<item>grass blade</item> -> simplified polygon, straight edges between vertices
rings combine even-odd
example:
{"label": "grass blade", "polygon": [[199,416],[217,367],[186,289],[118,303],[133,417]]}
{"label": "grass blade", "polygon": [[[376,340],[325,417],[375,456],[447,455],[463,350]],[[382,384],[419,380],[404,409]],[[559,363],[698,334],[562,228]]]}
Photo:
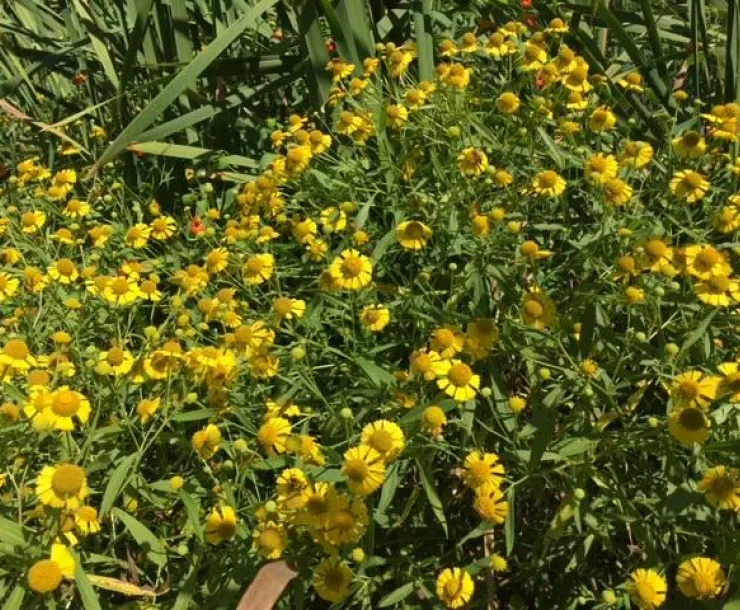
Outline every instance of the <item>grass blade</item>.
{"label": "grass blade", "polygon": [[415,0],[413,5],[414,25],[418,49],[419,71],[420,79],[425,80],[430,80],[434,78],[434,52],[432,31],[431,14],[433,4],[432,0]]}
{"label": "grass blade", "polygon": [[263,0],[246,12],[230,26],[171,80],[168,84],[126,127],[111,144],[88,172],[85,179],[89,179],[95,176],[102,166],[122,153],[128,145],[137,140],[142,132],[153,123],[180,94],[193,84],[200,74],[235,40],[247,29],[255,25],[258,17],[267,10],[276,4],[278,0]]}
{"label": "grass blade", "polygon": [[310,62],[310,68],[308,72],[308,82],[317,103],[322,104],[327,100],[331,87],[331,79],[325,68],[329,60],[329,55],[325,46],[318,15],[313,4],[312,0],[300,0],[296,9],[298,29],[302,37],[304,47]]}
{"label": "grass blade", "polygon": [[738,0],[728,0],[728,5],[725,58],[725,75],[724,92],[725,102],[731,102],[740,98],[740,80],[738,77],[738,70],[740,70],[740,8]]}

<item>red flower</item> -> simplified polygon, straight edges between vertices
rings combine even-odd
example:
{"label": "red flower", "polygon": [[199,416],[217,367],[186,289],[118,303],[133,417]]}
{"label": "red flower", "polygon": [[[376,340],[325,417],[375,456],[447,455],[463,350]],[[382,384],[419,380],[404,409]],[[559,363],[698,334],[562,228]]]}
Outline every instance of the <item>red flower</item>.
{"label": "red flower", "polygon": [[521,0],[521,7],[525,9],[529,9],[532,8],[533,4],[533,0]]}
{"label": "red flower", "polygon": [[205,233],[205,224],[199,216],[194,216],[191,222],[191,233],[196,236],[199,236]]}
{"label": "red flower", "polygon": [[334,41],[330,40],[326,40],[325,43],[326,48],[329,53],[335,53],[337,49],[337,47]]}
{"label": "red flower", "polygon": [[284,38],[284,33],[282,29],[277,29],[273,31],[273,39],[277,40],[278,41],[282,41]]}
{"label": "red flower", "polygon": [[537,25],[537,18],[533,15],[528,15],[525,21],[528,27],[533,28]]}
{"label": "red flower", "polygon": [[71,79],[74,85],[79,86],[80,86],[84,85],[87,81],[87,77],[84,73],[80,72],[73,75],[72,79]]}

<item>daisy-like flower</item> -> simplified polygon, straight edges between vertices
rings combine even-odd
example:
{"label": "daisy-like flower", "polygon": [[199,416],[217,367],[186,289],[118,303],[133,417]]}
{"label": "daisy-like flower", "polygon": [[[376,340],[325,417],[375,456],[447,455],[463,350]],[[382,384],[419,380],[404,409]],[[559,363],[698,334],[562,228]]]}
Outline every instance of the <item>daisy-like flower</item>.
{"label": "daisy-like flower", "polygon": [[727,307],[734,303],[740,302],[740,281],[723,274],[719,275],[715,275],[694,285],[694,289],[697,296],[701,301],[708,305],[716,307]]}
{"label": "daisy-like flower", "polygon": [[64,285],[69,285],[79,278],[79,272],[74,262],[66,257],[58,260],[47,268],[47,273],[52,279]]}
{"label": "daisy-like flower", "polygon": [[313,586],[319,596],[324,600],[333,603],[337,603],[345,599],[350,594],[350,586],[354,578],[354,574],[350,567],[338,557],[329,557],[321,561],[315,569],[312,581]]}
{"label": "daisy-like flower", "polygon": [[604,196],[606,200],[610,205],[618,207],[626,205],[632,199],[633,189],[626,182],[619,178],[610,178],[603,185]]}
{"label": "daisy-like flower", "polygon": [[298,468],[290,468],[282,471],[277,480],[276,487],[278,498],[278,505],[281,510],[286,511],[291,511],[298,510],[303,508],[307,499],[306,492],[309,486],[309,483],[304,471]]}
{"label": "daisy-like flower", "polygon": [[283,524],[278,522],[268,520],[259,523],[257,528],[252,532],[253,540],[253,547],[263,558],[271,560],[279,559],[283,554],[289,543],[288,534]]}
{"label": "daisy-like flower", "polygon": [[28,234],[35,234],[39,232],[46,222],[46,214],[42,211],[36,210],[26,212],[21,216],[20,223],[22,232]]}
{"label": "daisy-like flower", "polygon": [[424,431],[434,437],[438,437],[442,435],[444,428],[447,424],[447,418],[443,409],[435,405],[429,405],[422,413],[422,427]]}
{"label": "daisy-like flower", "polygon": [[33,591],[42,595],[50,593],[57,589],[64,579],[74,580],[75,576],[76,564],[73,556],[64,544],[54,543],[51,549],[50,558],[38,561],[29,568],[27,575],[28,586]]}
{"label": "daisy-like flower", "polygon": [[516,41],[507,36],[504,32],[500,31],[492,34],[484,45],[483,50],[488,56],[495,59],[499,59],[516,53],[517,49]]}
{"label": "daisy-like flower", "polygon": [[734,468],[730,468],[721,465],[711,468],[705,472],[702,479],[697,486],[699,491],[705,494],[707,501],[712,505],[724,510],[731,510],[736,512],[740,512],[740,470]]}
{"label": "daisy-like flower", "polygon": [[675,408],[687,406],[696,406],[705,409],[714,401],[717,395],[718,385],[721,380],[717,377],[708,376],[699,371],[686,371],[676,376],[667,388]]}
{"label": "daisy-like flower", "polygon": [[85,505],[77,509],[74,514],[75,529],[83,535],[90,535],[99,532],[101,529],[100,523],[98,517],[98,512],[93,506]]}
{"label": "daisy-like flower", "polygon": [[140,249],[146,246],[151,235],[152,229],[147,225],[143,223],[137,223],[128,229],[124,239],[125,243],[129,246],[135,249]]}
{"label": "daisy-like flower", "polygon": [[468,147],[463,150],[458,157],[458,165],[461,173],[467,177],[476,177],[481,175],[485,172],[489,165],[488,157],[483,150],[472,147]]}
{"label": "daisy-like flower", "polygon": [[522,303],[522,321],[527,325],[537,329],[543,330],[553,325],[556,319],[557,313],[555,306],[551,299],[539,288],[534,288],[524,296]]}
{"label": "daisy-like flower", "polygon": [[478,451],[473,451],[466,456],[463,469],[463,478],[467,486],[473,489],[476,489],[484,485],[492,485],[498,487],[501,485],[505,472],[497,454]]}
{"label": "daisy-like flower", "polygon": [[329,272],[337,287],[350,290],[359,290],[369,285],[372,279],[373,268],[373,264],[371,260],[354,249],[350,249],[342,251],[339,256],[334,259],[329,268]]}
{"label": "daisy-like flower", "polygon": [[431,349],[435,354],[434,361],[438,362],[440,358],[449,358],[459,353],[464,349],[465,341],[465,336],[457,327],[445,326],[434,330],[431,335],[430,342]]}
{"label": "daisy-like flower", "polygon": [[106,282],[101,294],[105,300],[115,305],[122,306],[130,305],[140,297],[140,291],[137,282],[130,277],[124,276],[118,276]]}
{"label": "daisy-like flower", "polygon": [[334,233],[342,231],[347,228],[347,215],[343,209],[332,206],[322,209],[320,216],[320,222],[325,233]]}
{"label": "daisy-like flower", "polygon": [[539,195],[551,197],[556,197],[562,195],[566,188],[567,184],[565,180],[556,172],[552,170],[547,170],[537,174],[532,181],[532,190]]}
{"label": "daisy-like flower", "polygon": [[651,163],[654,156],[654,149],[649,143],[640,141],[628,141],[624,142],[620,151],[617,157],[621,165],[625,167],[633,167],[637,169],[641,169],[646,167]]}
{"label": "daisy-like flower", "polygon": [[624,76],[622,79],[618,80],[618,85],[628,91],[639,92],[644,92],[643,76],[638,72],[634,71]]}
{"label": "daisy-like flower", "polygon": [[673,139],[671,144],[679,156],[691,159],[701,157],[706,151],[707,147],[706,142],[702,135],[696,131],[688,131],[683,134]]}
{"label": "daisy-like flower", "polygon": [[33,419],[40,418],[43,422],[34,422],[39,428],[44,430],[53,429],[70,432],[75,429],[75,419],[84,425],[89,419],[91,408],[89,400],[81,393],[73,390],[66,386],[62,386],[47,396],[43,404],[47,407],[36,413]]}
{"label": "daisy-like flower", "polygon": [[496,103],[497,109],[504,114],[515,114],[521,105],[521,101],[515,93],[511,92],[504,92],[497,98]]}
{"label": "daisy-like flower", "polygon": [[601,133],[613,129],[616,124],[616,117],[612,111],[606,106],[602,106],[593,111],[589,118],[588,125],[590,130],[597,133]]}
{"label": "daisy-like flower", "polygon": [[207,542],[214,544],[218,544],[232,540],[235,537],[238,518],[233,508],[229,506],[220,506],[213,509],[207,518],[205,526],[205,535]]}
{"label": "daisy-like flower", "polygon": [[671,435],[680,443],[686,446],[690,446],[696,443],[703,443],[708,437],[711,423],[705,412],[705,410],[699,407],[690,405],[680,408],[674,408],[669,415],[668,424],[668,428]]}
{"label": "daisy-like flower", "polygon": [[591,182],[598,184],[604,184],[609,180],[616,177],[619,166],[616,159],[613,155],[606,155],[602,153],[598,153],[587,158],[584,168],[586,178]]}
{"label": "daisy-like flower", "polygon": [[443,570],[439,575],[436,582],[436,592],[437,596],[445,608],[454,609],[463,608],[471,599],[474,593],[475,589],[474,581],[468,572],[461,568],[456,567]]}
{"label": "daisy-like flower", "polygon": [[198,454],[202,458],[207,460],[214,456],[219,450],[222,437],[220,429],[216,426],[209,423],[206,427],[195,432],[192,437],[191,442],[193,448]]}
{"label": "daisy-like flower", "polygon": [[394,461],[403,450],[405,446],[405,436],[401,428],[396,424],[387,420],[378,420],[365,426],[362,431],[361,440],[361,444],[367,446],[371,447],[381,454],[386,463]]}
{"label": "daisy-like flower", "polygon": [[707,280],[718,275],[729,275],[732,270],[725,253],[719,251],[709,244],[687,246],[683,249],[684,265],[686,271],[691,275],[700,279]]}
{"label": "daisy-like flower", "polygon": [[20,285],[20,280],[11,276],[4,272],[0,272],[0,303],[15,295]]}
{"label": "daisy-like flower", "polygon": [[413,352],[410,358],[410,367],[413,375],[420,376],[428,381],[432,381],[436,378],[436,374],[434,368],[437,363],[441,360],[440,354],[434,351],[428,351],[424,348]]}
{"label": "daisy-like flower", "polygon": [[450,360],[442,360],[435,365],[435,371],[437,375],[437,386],[449,396],[458,402],[465,402],[473,399],[480,386],[480,379],[479,375],[475,374],[467,364],[457,359]]}
{"label": "daisy-like flower", "polygon": [[146,424],[156,413],[161,407],[161,399],[158,397],[153,399],[143,399],[137,403],[136,412],[142,424]]}
{"label": "daisy-like flower", "polygon": [[128,374],[133,368],[135,361],[134,356],[127,350],[117,346],[113,346],[107,350],[100,352],[95,369],[98,374],[119,377]]}
{"label": "daisy-like flower", "polygon": [[726,362],[718,366],[718,370],[720,374],[717,389],[717,396],[734,403],[740,403],[740,362]]}
{"label": "daisy-like flower", "polygon": [[593,89],[593,87],[589,81],[589,66],[585,61],[580,61],[576,60],[576,65],[567,72],[562,79],[562,83],[568,90],[580,93],[587,93]]}
{"label": "daisy-like flower", "polygon": [[0,352],[0,369],[5,369],[4,374],[12,376],[17,373],[26,373],[33,367],[37,366],[37,361],[31,352],[26,342],[22,339],[9,339]]}
{"label": "daisy-like flower", "polygon": [[672,263],[674,258],[674,250],[662,239],[657,236],[646,241],[644,244],[642,253],[638,256],[638,261],[643,269],[656,273],[662,273],[671,276],[675,275],[677,271]]}
{"label": "daisy-like flower", "polygon": [[252,255],[246,262],[243,267],[243,274],[246,282],[250,285],[258,285],[263,283],[270,279],[274,272],[275,264],[275,260],[272,254],[267,253]]}
{"label": "daisy-like flower", "polygon": [[725,588],[727,582],[725,573],[720,564],[711,558],[701,557],[696,557],[682,562],[678,567],[676,582],[679,589],[686,597],[702,600],[716,598],[720,596]]}
{"label": "daisy-like flower", "polygon": [[304,314],[306,309],[306,305],[305,301],[298,299],[294,299],[287,297],[279,297],[273,301],[272,308],[278,320],[301,318]]}
{"label": "daisy-like flower", "polygon": [[292,427],[289,421],[282,417],[271,417],[265,421],[259,429],[257,435],[258,440],[269,457],[286,452],[286,443],[292,432]]}
{"label": "daisy-like flower", "polygon": [[508,514],[508,504],[498,484],[485,483],[475,489],[475,493],[474,508],[481,518],[495,524],[503,524]]}
{"label": "daisy-like flower", "polygon": [[696,203],[705,197],[711,185],[704,175],[693,170],[686,169],[675,173],[669,184],[669,187],[674,196],[685,201],[690,204]]}
{"label": "daisy-like flower", "polygon": [[665,601],[667,592],[667,583],[664,577],[654,570],[650,569],[638,569],[631,574],[626,587],[631,600],[636,606],[642,610],[655,610],[661,606]]}
{"label": "daisy-like flower", "polygon": [[344,455],[344,461],[342,472],[348,477],[348,486],[352,492],[362,496],[371,494],[381,486],[385,479],[385,463],[381,454],[370,446],[362,445],[349,449]]}
{"label": "daisy-like flower", "polygon": [[407,123],[409,115],[408,110],[404,105],[393,104],[387,106],[385,110],[387,124],[393,129],[400,129]]}
{"label": "daisy-like flower", "polygon": [[387,326],[390,321],[390,310],[386,307],[378,305],[367,305],[362,310],[360,314],[360,321],[363,326],[372,332],[380,332]]}
{"label": "daisy-like flower", "polygon": [[166,240],[174,236],[178,227],[176,220],[169,216],[159,216],[152,221],[150,225],[151,233],[150,231],[150,236],[154,239],[162,241]]}
{"label": "daisy-like flower", "polygon": [[66,205],[62,212],[64,216],[75,220],[83,218],[91,213],[91,207],[88,203],[78,199],[71,199]]}
{"label": "daisy-like flower", "polygon": [[79,466],[67,463],[54,466],[48,466],[44,467],[38,477],[36,491],[39,501],[46,506],[74,511],[82,505],[82,501],[89,495],[89,489],[87,485],[87,478],[85,470]]}
{"label": "daisy-like flower", "polygon": [[413,220],[400,222],[396,229],[396,236],[399,243],[404,249],[411,250],[419,250],[425,248],[433,233],[431,228],[419,221]]}

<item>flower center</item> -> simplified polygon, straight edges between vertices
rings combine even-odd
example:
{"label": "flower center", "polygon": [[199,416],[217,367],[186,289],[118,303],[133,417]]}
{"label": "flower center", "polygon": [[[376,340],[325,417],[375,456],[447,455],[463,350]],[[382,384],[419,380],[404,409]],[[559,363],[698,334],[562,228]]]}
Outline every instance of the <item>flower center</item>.
{"label": "flower center", "polygon": [[51,485],[54,492],[58,495],[63,497],[76,495],[81,489],[85,479],[85,473],[83,469],[78,466],[71,464],[63,464],[57,468],[52,477]]}
{"label": "flower center", "polygon": [[714,480],[711,485],[711,491],[721,498],[728,498],[734,494],[736,489],[735,483],[732,478],[725,476]]}
{"label": "flower center", "polygon": [[120,277],[113,280],[110,284],[111,291],[118,296],[126,295],[129,291],[129,284],[127,279]]}
{"label": "flower center", "polygon": [[478,480],[483,480],[487,478],[490,474],[490,469],[488,465],[485,461],[481,460],[477,460],[470,465],[469,469],[470,473],[473,477]]}
{"label": "flower center", "polygon": [[709,270],[720,261],[720,254],[713,248],[707,248],[698,254],[695,259],[697,266],[707,271]]}
{"label": "flower center", "polygon": [[422,239],[424,236],[424,228],[422,224],[416,221],[411,221],[407,226],[405,230],[406,236],[411,239]]}
{"label": "flower center", "polygon": [[429,426],[433,427],[437,427],[443,424],[445,417],[444,412],[441,408],[437,407],[428,407],[424,412],[423,416],[424,420]]}
{"label": "flower center", "polygon": [[220,538],[227,540],[233,537],[235,533],[236,529],[236,524],[229,520],[222,520],[217,527],[217,533]]}
{"label": "flower center", "polygon": [[540,176],[540,182],[543,187],[548,188],[553,188],[557,184],[558,176],[554,171],[549,170],[544,172]]}
{"label": "flower center", "polygon": [[704,414],[699,409],[691,408],[687,408],[680,413],[679,420],[683,427],[691,431],[697,431],[705,428],[705,421]]}
{"label": "flower center", "polygon": [[697,132],[692,131],[685,134],[682,139],[684,145],[691,148],[695,147],[699,144],[701,137]]}
{"label": "flower center", "polygon": [[365,316],[366,320],[369,324],[373,324],[377,323],[380,319],[380,311],[376,309],[371,309],[365,312]]}
{"label": "flower center", "polygon": [[383,429],[375,431],[370,438],[368,444],[379,452],[382,453],[386,453],[392,449],[394,442],[391,433]]}
{"label": "flower center", "polygon": [[659,240],[650,240],[646,245],[646,249],[650,256],[655,259],[658,259],[664,256],[667,250],[667,245],[663,242]]}
{"label": "flower center", "polygon": [[369,467],[363,460],[349,460],[345,466],[344,470],[346,474],[352,481],[361,482],[365,480],[369,473]]}
{"label": "flower center", "polygon": [[266,529],[259,535],[259,543],[261,547],[267,551],[273,551],[280,548],[282,544],[281,535],[274,529]]}
{"label": "flower center", "polygon": [[260,273],[264,266],[262,260],[258,258],[251,258],[247,263],[247,268],[250,273],[255,275]]}
{"label": "flower center", "polygon": [[717,293],[724,293],[729,289],[730,285],[730,281],[728,277],[724,275],[718,275],[711,278],[708,283],[711,288]]}
{"label": "flower center", "polygon": [[292,299],[285,297],[280,297],[275,301],[274,306],[275,311],[280,315],[283,316],[290,314],[292,310],[293,306]]}
{"label": "flower center", "polygon": [[328,505],[326,499],[322,495],[316,494],[312,494],[309,498],[306,503],[306,510],[313,515],[321,515],[327,512]]}
{"label": "flower center", "polygon": [[69,390],[59,390],[56,394],[51,406],[53,412],[60,417],[69,417],[77,412],[80,406],[80,399],[76,392]]}
{"label": "flower center", "polygon": [[351,277],[355,277],[359,276],[362,271],[363,266],[362,261],[360,258],[354,256],[350,256],[343,261],[342,265],[342,269],[346,276]]}
{"label": "flower center", "polygon": [[3,349],[3,353],[10,358],[14,360],[25,360],[29,354],[29,350],[26,344],[23,340],[13,339],[6,344]]}
{"label": "flower center", "polygon": [[449,380],[454,386],[461,387],[465,387],[471,379],[473,374],[469,366],[464,363],[457,363],[450,368],[447,375]]}
{"label": "flower center", "polygon": [[327,570],[324,574],[324,581],[327,587],[327,588],[336,590],[344,587],[344,577],[341,571],[336,568]]}
{"label": "flower center", "polygon": [[703,179],[701,175],[695,172],[691,172],[686,175],[683,180],[685,185],[693,189],[699,189],[702,185]]}
{"label": "flower center", "polygon": [[109,364],[113,366],[117,366],[123,363],[125,358],[125,354],[124,350],[118,347],[112,347],[108,352],[106,360]]}
{"label": "flower center", "polygon": [[69,276],[73,274],[76,268],[74,264],[70,259],[64,258],[57,261],[56,266],[58,272],[62,275]]}
{"label": "flower center", "polygon": [[680,383],[679,388],[679,392],[682,397],[688,400],[692,400],[699,396],[700,390],[698,383],[692,380],[685,380]]}
{"label": "flower center", "polygon": [[532,318],[537,319],[541,317],[544,313],[544,309],[542,305],[538,301],[534,300],[529,300],[525,303],[524,308],[527,314]]}
{"label": "flower center", "polygon": [[351,511],[346,509],[343,509],[336,512],[333,518],[333,524],[337,529],[344,530],[348,530],[352,528],[355,524],[355,520],[354,516]]}

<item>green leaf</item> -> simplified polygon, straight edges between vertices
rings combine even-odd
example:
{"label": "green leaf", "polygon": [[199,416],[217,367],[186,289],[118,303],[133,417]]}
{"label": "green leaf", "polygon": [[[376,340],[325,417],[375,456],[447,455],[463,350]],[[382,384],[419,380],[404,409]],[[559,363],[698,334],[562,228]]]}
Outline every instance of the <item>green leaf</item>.
{"label": "green leaf", "polygon": [[114,508],[111,513],[120,519],[136,541],[140,545],[148,547],[146,554],[151,561],[160,567],[164,567],[167,563],[166,550],[161,541],[143,524],[131,515],[118,508]]}
{"label": "green leaf", "polygon": [[71,551],[75,559],[75,581],[76,587],[79,592],[82,603],[85,610],[101,610],[101,606],[97,595],[92,585],[84,571],[79,555],[77,555],[73,549]]}
{"label": "green leaf", "polygon": [[313,0],[297,0],[296,11],[299,31],[305,51],[309,58],[310,66],[308,73],[309,86],[313,92],[316,103],[322,104],[327,101],[331,87],[331,78],[326,68],[330,58],[326,48],[319,18]]}
{"label": "green leaf", "polygon": [[506,551],[507,556],[510,556],[515,544],[515,486],[510,486],[507,493],[508,512],[504,527],[504,532]]}
{"label": "green leaf", "polygon": [[25,547],[25,539],[22,526],[15,522],[5,518],[0,517],[0,541],[12,547]]}
{"label": "green leaf", "polygon": [[714,308],[686,338],[680,350],[681,355],[689,349],[700,339],[706,334],[707,330],[718,310]]}
{"label": "green leaf", "polygon": [[378,387],[391,384],[395,382],[395,377],[376,364],[362,357],[356,357],[354,360],[356,364],[360,367],[370,380]]}
{"label": "green leaf", "polygon": [[164,142],[141,142],[126,146],[129,151],[160,156],[165,156],[189,160],[192,160],[204,155],[213,154],[214,151],[204,148],[184,145],[172,144]]}
{"label": "green leaf", "polygon": [[434,47],[432,31],[432,20],[431,15],[433,4],[433,0],[414,0],[413,5],[413,9],[415,36],[418,50],[419,72],[420,79],[425,80],[433,80],[435,71],[434,64]]}
{"label": "green leaf", "polygon": [[263,0],[243,14],[214,40],[167,84],[160,92],[126,127],[111,144],[88,172],[85,179],[92,178],[108,162],[122,153],[128,145],[137,140],[142,132],[158,118],[164,111],[180,94],[193,85],[195,81],[222,52],[247,29],[255,26],[260,15],[277,3],[278,0]]}
{"label": "green leaf", "polygon": [[196,499],[182,489],[179,489],[179,496],[186,510],[187,516],[196,537],[201,543],[204,541],[203,527],[200,518],[200,506]]}
{"label": "green leaf", "polygon": [[410,595],[415,589],[415,582],[409,582],[399,587],[381,599],[378,604],[378,608],[385,608],[396,604],[400,602]]}
{"label": "green leaf", "polygon": [[25,596],[25,592],[24,588],[20,585],[16,585],[10,595],[6,600],[2,607],[2,610],[22,610],[22,604]]}
{"label": "green leaf", "polygon": [[110,477],[102,498],[99,514],[101,519],[108,513],[127,483],[129,476],[137,458],[137,454],[132,454],[122,459],[116,467]]}
{"label": "green leaf", "polygon": [[418,458],[416,462],[418,466],[421,479],[424,490],[431,506],[435,516],[441,525],[447,537],[448,534],[448,527],[443,507],[433,482],[433,478],[430,476],[425,467]]}
{"label": "green leaf", "polygon": [[379,501],[375,511],[375,520],[382,526],[387,527],[388,523],[388,519],[386,512],[390,506],[399,484],[400,480],[399,474],[400,466],[399,462],[394,462],[386,473],[386,478],[382,487]]}
{"label": "green leaf", "polygon": [[214,409],[206,408],[194,410],[178,413],[172,417],[172,420],[178,422],[189,422],[209,419],[217,414]]}

